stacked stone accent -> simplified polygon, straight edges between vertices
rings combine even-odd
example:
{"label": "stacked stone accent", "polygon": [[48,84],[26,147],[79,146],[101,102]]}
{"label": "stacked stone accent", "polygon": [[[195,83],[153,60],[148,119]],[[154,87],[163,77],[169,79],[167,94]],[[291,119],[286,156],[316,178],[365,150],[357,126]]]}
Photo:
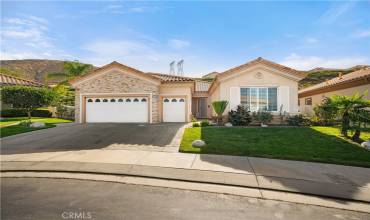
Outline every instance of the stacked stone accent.
{"label": "stacked stone accent", "polygon": [[75,101],[75,118],[76,122],[80,122],[80,94],[91,93],[97,94],[102,93],[152,93],[152,122],[155,123],[159,121],[158,103],[159,95],[159,86],[149,81],[135,76],[131,74],[125,74],[120,71],[112,70],[108,72],[100,75],[87,80],[81,83],[76,86]]}

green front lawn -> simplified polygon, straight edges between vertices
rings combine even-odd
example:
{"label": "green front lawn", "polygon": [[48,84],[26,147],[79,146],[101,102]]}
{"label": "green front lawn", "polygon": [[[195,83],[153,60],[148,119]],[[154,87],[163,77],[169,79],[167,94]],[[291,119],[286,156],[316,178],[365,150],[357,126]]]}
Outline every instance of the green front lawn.
{"label": "green front lawn", "polygon": [[[33,128],[22,125],[15,123],[18,123],[27,119],[26,117],[16,117],[12,118],[4,118],[0,120],[0,129],[1,127],[0,137],[4,137],[17,134],[28,132],[36,130],[44,129],[48,128],[55,127],[55,124],[61,123],[65,123],[72,122],[69,120],[54,118],[48,118],[34,117],[30,120],[33,122],[42,122],[46,123],[46,126],[42,128]],[[12,124],[16,124],[16,125],[10,125]]]}
{"label": "green front lawn", "polygon": [[[231,128],[210,127],[198,128],[190,128],[186,129],[180,147],[180,152],[230,155],[261,157],[294,160],[309,161],[349,165],[366,167],[370,167],[370,152],[362,148],[357,144],[340,137],[338,128],[314,126],[316,127],[303,127],[299,128],[294,127],[240,128],[235,127]],[[206,142],[206,146],[201,148],[192,147],[192,140],[201,139]],[[366,139],[370,139],[370,132],[363,132],[361,138]]]}

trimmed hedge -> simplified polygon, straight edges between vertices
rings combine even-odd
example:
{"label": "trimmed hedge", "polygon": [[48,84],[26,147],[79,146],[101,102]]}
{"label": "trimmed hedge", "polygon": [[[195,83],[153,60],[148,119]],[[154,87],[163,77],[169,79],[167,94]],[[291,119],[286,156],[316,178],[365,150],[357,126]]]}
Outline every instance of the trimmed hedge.
{"label": "trimmed hedge", "polygon": [[[0,116],[3,117],[27,117],[27,113],[24,111],[16,109],[7,109],[0,111]],[[48,110],[41,109],[39,110],[35,110],[31,112],[31,116],[34,117],[48,117],[48,118],[52,117],[52,112]]]}

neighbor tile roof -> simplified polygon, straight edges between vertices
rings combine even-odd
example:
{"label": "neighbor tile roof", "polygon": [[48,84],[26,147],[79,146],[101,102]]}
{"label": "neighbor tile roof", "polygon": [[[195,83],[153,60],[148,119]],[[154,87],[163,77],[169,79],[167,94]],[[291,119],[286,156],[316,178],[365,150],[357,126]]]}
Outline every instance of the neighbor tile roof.
{"label": "neighbor tile roof", "polygon": [[358,80],[367,79],[369,84],[370,84],[370,68],[365,68],[367,69],[363,69],[346,74],[329,80],[309,87],[299,90],[299,94],[307,93],[308,92],[312,92],[316,90],[332,87],[333,87]]}
{"label": "neighbor tile roof", "polygon": [[44,84],[37,82],[12,76],[8,75],[7,75],[0,73],[0,85],[3,86],[13,86],[17,85],[24,86],[31,86],[40,87],[44,86]]}
{"label": "neighbor tile roof", "polygon": [[172,75],[159,73],[154,73],[150,72],[146,74],[148,74],[159,79],[163,82],[193,82],[194,80],[194,78],[181,76],[176,75]]}
{"label": "neighbor tile roof", "polygon": [[262,57],[258,57],[257,59],[251,61],[236,67],[229,69],[217,75],[219,76],[223,76],[228,75],[241,70],[242,69],[255,65],[259,64],[263,64],[267,66],[269,66],[276,69],[290,74],[300,78],[304,78],[307,74],[307,73],[303,71],[299,71],[282,65],[268,60],[263,59]]}

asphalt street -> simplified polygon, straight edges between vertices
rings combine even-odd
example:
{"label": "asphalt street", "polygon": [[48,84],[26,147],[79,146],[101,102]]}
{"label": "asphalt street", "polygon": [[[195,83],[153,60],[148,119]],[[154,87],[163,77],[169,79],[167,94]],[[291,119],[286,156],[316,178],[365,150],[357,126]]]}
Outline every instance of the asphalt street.
{"label": "asphalt street", "polygon": [[279,219],[319,220],[342,219],[362,220],[370,219],[370,214],[335,209],[291,203],[243,197],[220,194],[146,186],[107,182],[81,180],[38,178],[1,178],[1,219],[15,219],[19,220],[26,219],[82,219],[136,219],[140,220],[151,219],[210,219],[214,220],[221,219],[254,219],[264,219],[268,220]]}

